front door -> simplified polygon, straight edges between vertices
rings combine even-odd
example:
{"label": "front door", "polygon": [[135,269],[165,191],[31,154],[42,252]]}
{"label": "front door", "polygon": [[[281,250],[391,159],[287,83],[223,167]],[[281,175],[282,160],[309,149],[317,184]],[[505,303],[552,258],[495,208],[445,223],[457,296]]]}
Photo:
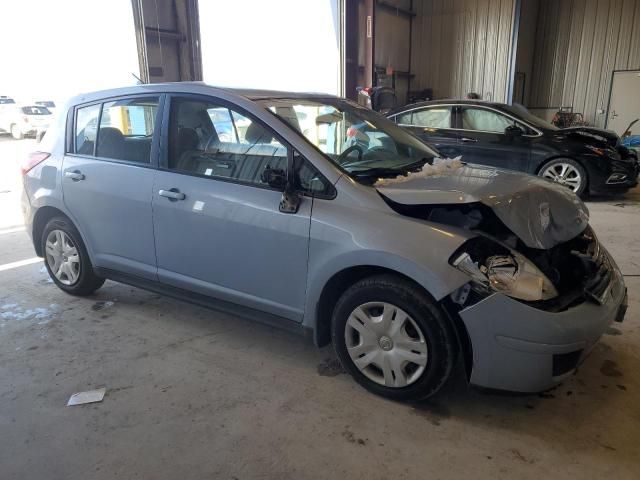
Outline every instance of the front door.
{"label": "front door", "polygon": [[425,142],[434,147],[446,157],[453,158],[461,154],[458,141],[459,133],[453,129],[453,123],[452,107],[447,105],[435,105],[398,114],[394,121],[420,138]]}
{"label": "front door", "polygon": [[[494,110],[475,106],[460,106],[457,124],[460,134],[459,145],[464,161],[484,165],[527,172],[529,171],[531,137],[527,136],[529,130],[523,125],[513,119]],[[520,127],[520,135],[507,134],[506,130],[515,126]]]}
{"label": "front door", "polygon": [[156,272],[151,204],[156,158],[154,134],[159,101],[158,97],[133,97],[76,108],[75,115],[73,152],[67,154],[63,160],[62,186],[65,205],[84,238],[95,265],[153,280],[157,278]]}
{"label": "front door", "polygon": [[[278,210],[282,192],[265,183],[264,170],[287,170],[289,148],[268,128],[239,109],[208,97],[172,97],[170,116],[167,129],[168,147],[163,167],[156,177],[153,195],[153,207],[158,273],[160,282],[297,321],[302,321],[306,285],[311,199],[304,197],[297,213],[283,213]],[[232,134],[223,133],[221,121]]]}

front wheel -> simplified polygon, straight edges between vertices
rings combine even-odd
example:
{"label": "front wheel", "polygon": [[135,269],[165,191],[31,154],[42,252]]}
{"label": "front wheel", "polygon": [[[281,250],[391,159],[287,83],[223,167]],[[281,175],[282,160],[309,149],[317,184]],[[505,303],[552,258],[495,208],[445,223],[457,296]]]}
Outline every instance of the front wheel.
{"label": "front wheel", "polygon": [[585,193],[588,182],[587,174],[584,168],[577,161],[567,158],[558,158],[550,161],[544,165],[539,172],[539,176],[549,179],[562,185],[570,189],[579,196]]}
{"label": "front wheel", "polygon": [[451,375],[457,354],[457,342],[447,317],[427,294],[409,281],[392,275],[380,275],[364,279],[351,286],[342,296],[336,305],[332,320],[332,338],[335,350],[343,366],[360,384],[373,393],[392,399],[404,401],[420,401],[432,396],[442,387]]}

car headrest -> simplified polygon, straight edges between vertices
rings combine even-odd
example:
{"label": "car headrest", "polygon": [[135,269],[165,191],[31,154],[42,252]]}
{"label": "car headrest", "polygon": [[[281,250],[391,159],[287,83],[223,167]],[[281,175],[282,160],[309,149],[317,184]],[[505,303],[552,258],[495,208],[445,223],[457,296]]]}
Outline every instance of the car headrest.
{"label": "car headrest", "polygon": [[111,127],[104,127],[99,129],[99,135],[98,148],[102,145],[109,144],[113,144],[120,143],[124,142],[124,135],[119,129]]}
{"label": "car headrest", "polygon": [[252,122],[246,130],[245,139],[246,142],[253,144],[261,143],[262,144],[267,144],[271,143],[273,139],[273,135],[259,124],[256,122]]}

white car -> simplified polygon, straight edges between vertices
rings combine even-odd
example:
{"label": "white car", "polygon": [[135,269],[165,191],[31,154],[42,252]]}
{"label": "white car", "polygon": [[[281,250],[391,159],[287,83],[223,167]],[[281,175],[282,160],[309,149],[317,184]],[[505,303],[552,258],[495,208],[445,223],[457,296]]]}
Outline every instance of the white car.
{"label": "white car", "polygon": [[0,129],[10,133],[14,138],[18,140],[30,135],[40,138],[49,126],[52,116],[51,112],[45,107],[37,105],[22,105],[4,109],[0,114]]}

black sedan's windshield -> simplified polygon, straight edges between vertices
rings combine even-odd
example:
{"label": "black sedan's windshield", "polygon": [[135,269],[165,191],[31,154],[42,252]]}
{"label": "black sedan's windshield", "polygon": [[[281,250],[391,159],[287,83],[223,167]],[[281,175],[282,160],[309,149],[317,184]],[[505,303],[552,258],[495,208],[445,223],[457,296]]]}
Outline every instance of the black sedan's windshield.
{"label": "black sedan's windshield", "polygon": [[262,105],[284,120],[301,133],[317,148],[339,166],[354,176],[370,175],[381,176],[395,176],[409,168],[418,167],[438,156],[437,152],[381,115],[348,101],[330,98],[326,99],[268,99],[260,101]]}

